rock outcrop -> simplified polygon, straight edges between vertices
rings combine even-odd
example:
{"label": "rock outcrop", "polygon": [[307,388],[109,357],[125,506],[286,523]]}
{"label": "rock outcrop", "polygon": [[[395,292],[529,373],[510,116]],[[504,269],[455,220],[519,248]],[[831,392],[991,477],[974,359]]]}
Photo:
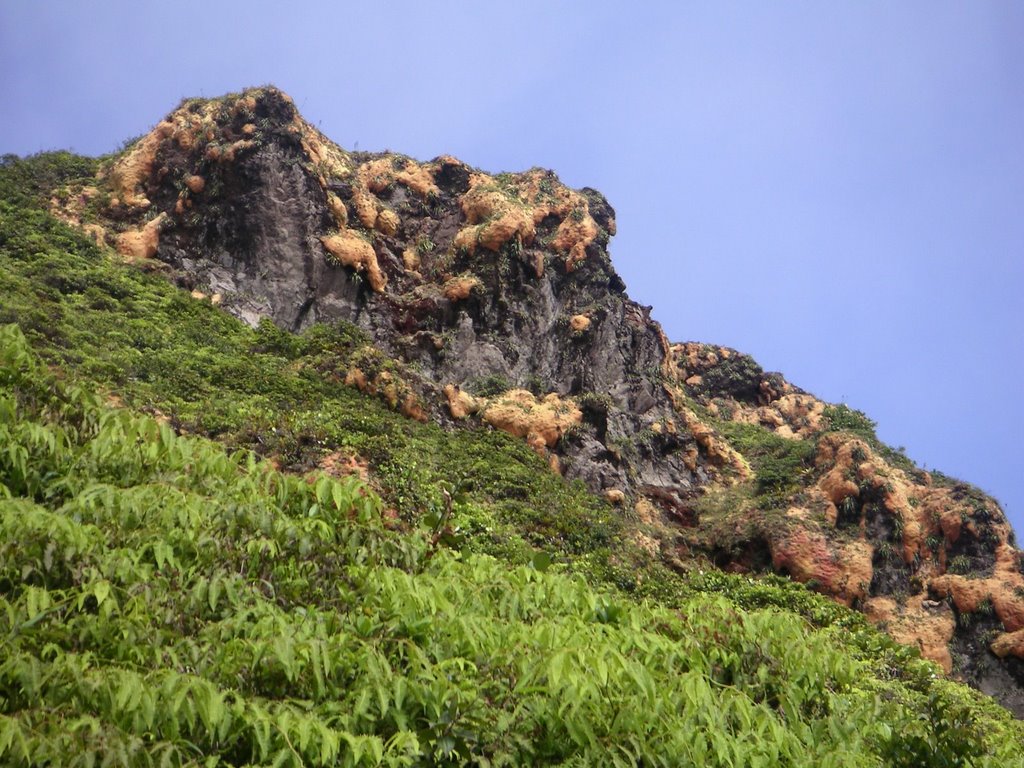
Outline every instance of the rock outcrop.
{"label": "rock outcrop", "polygon": [[184,289],[217,298],[226,310],[254,325],[265,317],[294,332],[316,323],[343,320],[356,324],[374,341],[343,379],[412,418],[445,424],[486,423],[521,437],[548,459],[552,470],[580,480],[634,518],[645,547],[680,568],[707,563],[733,571],[777,570],[862,611],[905,643],[1024,714],[1024,561],[999,506],[969,486],[923,471],[878,442],[864,415],[822,402],[733,350],[698,343],[670,344],[646,308],[629,299],[606,250],[616,225],[611,205],[593,189],[569,190],[548,170],[491,175],[445,155],[425,163],[401,155],[349,152],[337,147],[302,118],[287,95],[269,86],[214,100],[187,100],[126,152],[110,162],[95,185],[54,199],[54,211],[131,260],[159,264]]}

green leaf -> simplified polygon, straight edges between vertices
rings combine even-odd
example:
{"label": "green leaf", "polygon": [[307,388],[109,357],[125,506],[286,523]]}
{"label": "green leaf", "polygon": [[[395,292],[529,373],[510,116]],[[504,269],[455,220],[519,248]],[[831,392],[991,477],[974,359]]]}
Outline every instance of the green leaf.
{"label": "green leaf", "polygon": [[319,741],[320,747],[320,761],[322,765],[332,765],[336,762],[340,749],[341,739],[337,732],[327,727],[320,728],[320,737]]}
{"label": "green leaf", "polygon": [[115,705],[118,710],[130,713],[134,712],[139,706],[143,693],[142,681],[135,675],[131,673],[123,673],[121,679],[117,692],[115,700]]}
{"label": "green leaf", "polygon": [[540,572],[546,572],[551,565],[553,561],[551,556],[548,552],[542,551],[536,551],[530,560],[531,567]]}
{"label": "green leaf", "polygon": [[207,595],[209,607],[212,612],[216,610],[223,585],[223,580],[220,574],[215,574],[212,578],[210,582]]}
{"label": "green leaf", "polygon": [[101,606],[111,593],[111,585],[109,581],[105,580],[101,580],[93,585],[92,593],[96,600],[98,606]]}
{"label": "green leaf", "polygon": [[28,587],[25,591],[25,600],[27,619],[31,621],[41,616],[51,605],[51,598],[50,594],[47,590],[36,587]]}
{"label": "green leaf", "polygon": [[292,637],[280,636],[274,639],[272,646],[275,656],[280,664],[288,680],[290,681],[294,680],[295,668],[294,643]]}
{"label": "green leaf", "polygon": [[341,484],[336,482],[331,482],[331,495],[335,509],[341,512],[346,511],[349,506],[345,491]]}
{"label": "green leaf", "polygon": [[370,755],[372,759],[372,765],[380,765],[383,760],[384,748],[383,740],[376,736],[368,736],[364,738],[368,744]]}
{"label": "green leaf", "polygon": [[304,753],[307,751],[313,731],[312,721],[308,717],[304,717],[299,720],[297,728],[297,741],[299,750]]}

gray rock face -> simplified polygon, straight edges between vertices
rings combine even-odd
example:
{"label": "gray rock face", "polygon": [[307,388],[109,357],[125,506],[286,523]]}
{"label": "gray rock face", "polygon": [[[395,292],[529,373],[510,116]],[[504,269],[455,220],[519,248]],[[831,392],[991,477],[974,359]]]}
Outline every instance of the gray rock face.
{"label": "gray rock face", "polygon": [[226,181],[223,201],[200,213],[198,223],[170,228],[162,237],[158,257],[180,269],[192,281],[226,297],[229,310],[253,326],[266,316],[287,329],[298,330],[314,321],[311,311],[319,306],[320,295],[334,317],[351,316],[358,304],[358,288],[346,276],[328,265],[318,238],[329,226],[323,192],[297,160],[293,151],[272,143],[235,165]]}

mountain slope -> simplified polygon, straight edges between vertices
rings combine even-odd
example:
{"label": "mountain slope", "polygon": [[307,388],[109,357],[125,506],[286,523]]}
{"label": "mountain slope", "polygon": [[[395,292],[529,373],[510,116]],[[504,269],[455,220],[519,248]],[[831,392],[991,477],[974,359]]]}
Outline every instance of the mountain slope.
{"label": "mountain slope", "polygon": [[672,609],[635,603],[562,574],[447,551],[428,531],[397,531],[361,481],[290,476],[204,440],[179,437],[160,421],[109,408],[87,391],[56,381],[34,356],[16,326],[0,327],[0,570],[5,638],[0,668],[0,755],[5,765],[517,765],[950,765],[1019,765],[1019,727],[954,685],[935,680],[929,665],[909,660],[899,682],[879,675],[886,647],[868,634],[857,639],[839,626],[814,631],[795,614],[741,609],[724,596],[691,597]]}
{"label": "mountain slope", "polygon": [[[620,506],[617,516],[587,500],[565,506],[591,510],[532,531],[534,544],[555,533],[569,550],[587,551],[621,534],[631,540],[631,559],[650,557],[683,570],[706,563],[742,573],[773,568],[857,608],[940,664],[1024,713],[1020,683],[1024,675],[1024,580],[1011,532],[996,504],[970,487],[916,470],[903,457],[879,444],[863,415],[817,401],[735,351],[697,344],[670,345],[645,309],[628,300],[604,250],[615,226],[612,210],[596,192],[567,190],[547,171],[489,176],[448,157],[423,164],[402,156],[347,153],[317,134],[278,90],[257,89],[221,100],[187,102],[126,152],[99,165],[99,179],[54,187],[51,210],[144,267],[170,266],[173,281],[253,324],[267,316],[289,330],[343,319],[361,328],[320,353],[316,370],[331,387],[345,383],[374,395],[414,421],[487,423],[525,439],[540,460]],[[232,413],[231,397],[198,406],[187,390],[204,384],[203,362],[167,354],[147,376],[178,380],[172,403],[153,391],[153,402],[202,428],[252,446],[293,466],[367,463],[394,488],[411,459],[364,438],[339,453],[336,430],[326,424],[292,424],[292,444],[269,431],[278,404],[264,400],[243,417]],[[598,568],[628,581],[633,562],[609,558]],[[454,484],[475,491],[476,467],[458,473]],[[260,375],[250,369],[221,371],[221,381]],[[530,528],[530,504],[518,504],[516,515]],[[444,505],[436,497],[405,500],[434,508]],[[140,367],[121,354],[111,369]],[[263,328],[269,345],[293,345]],[[131,340],[148,353],[156,339]],[[495,528],[490,512],[477,529]]]}

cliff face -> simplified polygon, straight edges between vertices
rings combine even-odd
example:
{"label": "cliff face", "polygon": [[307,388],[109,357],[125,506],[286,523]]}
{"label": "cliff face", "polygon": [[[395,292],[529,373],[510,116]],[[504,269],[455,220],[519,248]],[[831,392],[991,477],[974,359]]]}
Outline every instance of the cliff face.
{"label": "cliff face", "polygon": [[[489,175],[446,156],[424,164],[401,155],[345,152],[303,120],[287,96],[270,87],[216,100],[185,102],[130,149],[106,165],[95,185],[55,197],[53,209],[129,259],[161,269],[200,300],[212,300],[253,325],[266,317],[290,331],[342,318],[363,328],[375,342],[343,376],[347,384],[379,396],[408,417],[454,426],[465,420],[485,422],[523,438],[560,473],[580,480],[621,508],[647,546],[680,569],[707,563],[738,572],[775,569],[863,611],[895,637],[1024,714],[1024,561],[999,506],[970,486],[921,471],[879,442],[864,415],[821,402],[734,350],[694,343],[670,344],[645,308],[628,299],[606,251],[615,226],[612,208],[595,190],[569,190],[548,171]],[[381,351],[399,365],[380,366]]]}
{"label": "cliff face", "polygon": [[[341,318],[363,327],[382,350],[407,365],[407,375],[394,384],[410,414],[446,421],[476,416],[523,435],[569,477],[582,477],[593,490],[634,496],[647,487],[676,508],[710,479],[713,468],[699,456],[699,443],[683,429],[669,393],[660,383],[669,347],[646,309],[629,300],[605,250],[615,226],[613,210],[597,192],[568,190],[548,171],[490,176],[447,156],[422,164],[403,156],[347,153],[336,147],[300,118],[287,96],[268,88],[222,102],[186,102],[110,167],[103,183],[109,190],[106,236],[126,258],[156,259],[170,266],[182,287],[217,298],[228,310],[253,324],[266,317],[291,330]],[[355,369],[347,378],[361,388],[385,389],[372,370]],[[665,426],[639,451],[634,436]]]}

